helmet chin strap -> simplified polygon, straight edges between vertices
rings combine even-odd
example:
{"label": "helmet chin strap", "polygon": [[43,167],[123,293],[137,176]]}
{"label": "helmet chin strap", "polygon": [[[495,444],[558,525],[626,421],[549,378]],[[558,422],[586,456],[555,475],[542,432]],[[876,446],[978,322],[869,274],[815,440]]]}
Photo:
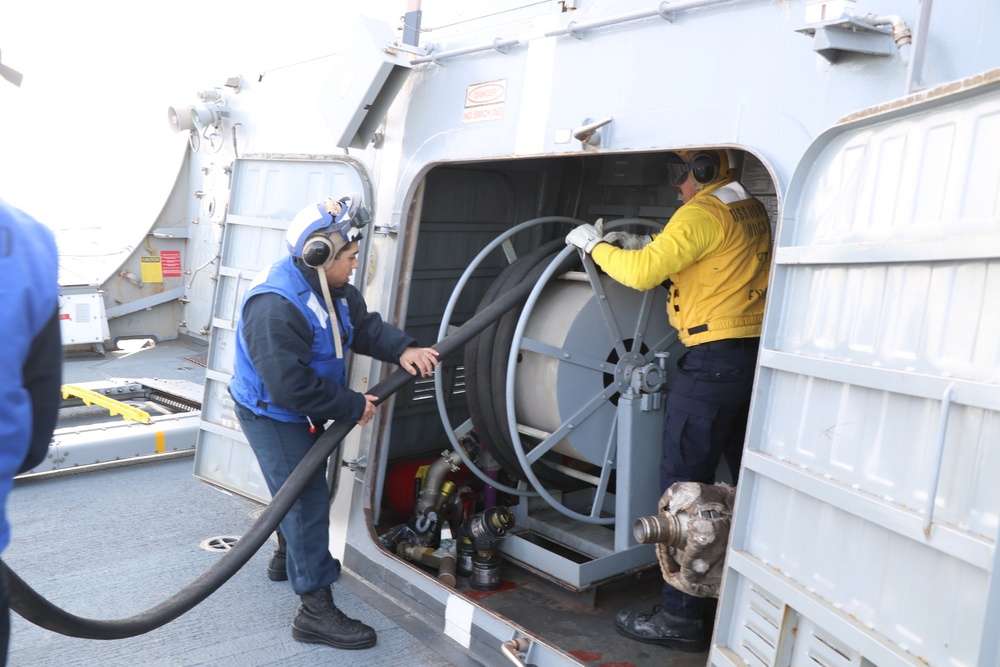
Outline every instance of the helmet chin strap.
{"label": "helmet chin strap", "polygon": [[342,347],[339,323],[335,308],[333,304],[325,271],[323,266],[315,267],[319,275],[319,279],[325,301],[331,320],[332,333],[336,351],[336,355],[338,359],[342,359],[344,355]]}

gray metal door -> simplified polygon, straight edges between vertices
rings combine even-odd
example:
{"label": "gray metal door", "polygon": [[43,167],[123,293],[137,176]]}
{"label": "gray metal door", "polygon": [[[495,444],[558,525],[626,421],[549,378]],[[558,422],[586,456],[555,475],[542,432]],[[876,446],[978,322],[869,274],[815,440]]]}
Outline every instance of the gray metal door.
{"label": "gray metal door", "polygon": [[758,375],[711,660],[712,665],[997,665],[1000,619],[996,542],[1000,518],[1000,258],[1000,81],[997,71],[859,114],[822,134],[809,149],[792,179],[777,236]]}
{"label": "gray metal door", "polygon": [[353,191],[361,193],[367,202],[374,202],[372,182],[363,164],[346,156],[325,157],[292,157],[269,158],[244,157],[233,163],[231,195],[223,236],[221,263],[215,297],[201,421],[195,457],[194,474],[201,479],[226,489],[263,502],[269,501],[270,495],[255,458],[240,429],[227,388],[233,369],[236,324],[245,291],[258,272],[286,253],[284,234],[293,216],[306,205],[330,196],[337,197]]}

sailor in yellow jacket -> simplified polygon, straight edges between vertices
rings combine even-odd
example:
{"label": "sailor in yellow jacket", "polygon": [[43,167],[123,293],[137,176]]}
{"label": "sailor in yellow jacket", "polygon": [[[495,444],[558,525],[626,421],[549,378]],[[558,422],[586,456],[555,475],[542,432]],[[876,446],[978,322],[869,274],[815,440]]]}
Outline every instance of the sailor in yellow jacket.
{"label": "sailor in yellow jacket", "polygon": [[[735,483],[738,476],[755,369],[770,265],[771,228],[765,206],[735,180],[735,164],[730,150],[698,150],[669,154],[667,165],[668,179],[679,188],[683,204],[655,239],[619,231],[604,235],[596,225],[579,225],[565,239],[590,255],[598,266],[616,281],[640,291],[668,283],[667,315],[688,350],[678,361],[678,372],[666,400],[661,466],[661,493],[678,481],[713,483],[720,461],[724,455]],[[616,617],[616,630],[635,640],[693,652],[704,651],[709,643],[714,605],[665,585],[662,603],[649,612],[626,609]]]}

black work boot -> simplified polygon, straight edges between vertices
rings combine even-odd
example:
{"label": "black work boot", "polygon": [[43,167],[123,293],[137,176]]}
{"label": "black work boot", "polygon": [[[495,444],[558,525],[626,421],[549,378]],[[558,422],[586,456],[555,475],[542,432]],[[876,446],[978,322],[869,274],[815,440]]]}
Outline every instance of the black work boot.
{"label": "black work boot", "polygon": [[663,610],[662,606],[657,605],[649,612],[623,610],[616,615],[616,630],[621,634],[634,640],[646,643],[661,645],[670,648],[688,652],[700,652],[708,649],[709,637],[705,622],[701,619],[688,619],[675,616]]}
{"label": "black work boot", "polygon": [[361,649],[374,646],[376,642],[376,634],[374,629],[358,620],[348,617],[335,606],[330,589],[324,588],[301,596],[302,604],[297,611],[293,620],[292,631],[293,638],[303,643],[319,643],[343,649]]}
{"label": "black work boot", "polygon": [[279,532],[277,532],[278,547],[272,554],[269,560],[267,568],[267,576],[272,581],[286,581],[288,578],[286,568],[286,544],[283,535]]}

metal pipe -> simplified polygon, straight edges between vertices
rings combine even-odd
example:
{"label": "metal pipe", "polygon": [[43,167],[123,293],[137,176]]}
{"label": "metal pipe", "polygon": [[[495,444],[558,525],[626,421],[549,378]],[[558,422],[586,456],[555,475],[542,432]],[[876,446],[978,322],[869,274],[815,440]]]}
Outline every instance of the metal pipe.
{"label": "metal pipe", "polygon": [[522,43],[519,39],[511,39],[503,40],[497,38],[487,44],[480,45],[443,51],[438,51],[432,46],[430,53],[426,56],[418,57],[412,60],[412,64],[420,64],[426,62],[433,62],[439,65],[443,60],[493,49],[505,54],[511,47],[516,46]]}
{"label": "metal pipe", "polygon": [[924,87],[922,76],[924,55],[926,50],[928,28],[933,0],[923,0],[920,4],[917,22],[913,37],[912,55],[907,66],[907,73],[904,92],[908,95],[919,89]]}
{"label": "metal pipe", "polygon": [[956,388],[955,383],[950,383],[942,396],[937,438],[935,445],[932,469],[932,474],[926,500],[923,530],[925,537],[929,540],[934,519],[935,507],[945,444],[947,436],[948,422],[953,398]]}
{"label": "metal pipe", "polygon": [[566,26],[545,33],[545,37],[553,37],[565,35],[569,35],[575,38],[581,38],[583,32],[593,29],[649,18],[660,15],[660,9],[659,6],[653,9],[636,11],[602,19],[586,22],[570,21]]}
{"label": "metal pipe", "polygon": [[863,18],[875,26],[889,25],[893,31],[893,37],[898,47],[902,47],[911,43],[911,31],[903,19],[897,15],[868,15]]}
{"label": "metal pipe", "polygon": [[[740,2],[746,0],[682,0],[677,2],[661,2],[654,8],[636,11],[587,22],[569,22],[565,27],[544,33],[544,37],[568,35],[578,38],[586,31],[658,16],[668,21],[671,14],[682,11],[730,2]],[[414,58],[410,63],[417,64],[432,62],[438,64],[447,59],[493,49],[505,54],[511,47],[525,44],[536,37],[523,40],[514,38],[502,39],[498,37],[491,42],[457,49],[437,51],[436,46],[431,45],[431,50],[427,55]]]}
{"label": "metal pipe", "polygon": [[420,492],[414,514],[419,515],[428,510],[437,508],[443,499],[441,495],[443,483],[448,472],[457,472],[460,468],[460,461],[454,452],[447,450],[441,453],[441,457],[429,466]]}
{"label": "metal pipe", "polygon": [[682,11],[733,1],[734,0],[681,0],[677,2],[661,2],[653,9],[635,11],[597,20],[585,22],[579,22],[572,21],[562,28],[544,33],[546,37],[568,35],[578,38],[586,31],[657,16],[668,21],[671,14]]}
{"label": "metal pipe", "polygon": [[453,541],[449,540],[442,540],[442,545],[436,552],[440,558],[438,579],[449,586],[454,587],[457,581],[456,573],[457,569],[457,550]]}
{"label": "metal pipe", "polygon": [[[662,543],[679,549],[683,549],[687,539],[686,534],[686,527],[687,521],[670,514],[663,514],[641,517],[636,519],[633,528],[633,534],[637,542],[641,544],[649,544]],[[684,515],[684,519],[688,518]]]}
{"label": "metal pipe", "polygon": [[447,548],[437,549],[430,547],[415,545],[401,544],[398,551],[399,555],[411,561],[423,564],[438,570],[438,579],[447,585],[454,587],[456,583],[456,555],[450,552]]}
{"label": "metal pipe", "polygon": [[504,642],[501,646],[501,653],[519,667],[524,667],[526,663],[523,660],[521,656],[530,649],[532,642],[531,638],[523,637],[516,637]]}
{"label": "metal pipe", "polygon": [[902,18],[897,15],[877,15],[869,14],[859,19],[875,27],[882,26],[891,26],[893,33],[893,37],[899,51],[901,60],[905,65],[909,66],[912,39],[910,29]]}
{"label": "metal pipe", "polygon": [[214,262],[221,257],[221,253],[216,253],[212,258],[197,268],[191,273],[189,281],[187,285],[186,289],[190,289],[196,276],[200,271]]}

